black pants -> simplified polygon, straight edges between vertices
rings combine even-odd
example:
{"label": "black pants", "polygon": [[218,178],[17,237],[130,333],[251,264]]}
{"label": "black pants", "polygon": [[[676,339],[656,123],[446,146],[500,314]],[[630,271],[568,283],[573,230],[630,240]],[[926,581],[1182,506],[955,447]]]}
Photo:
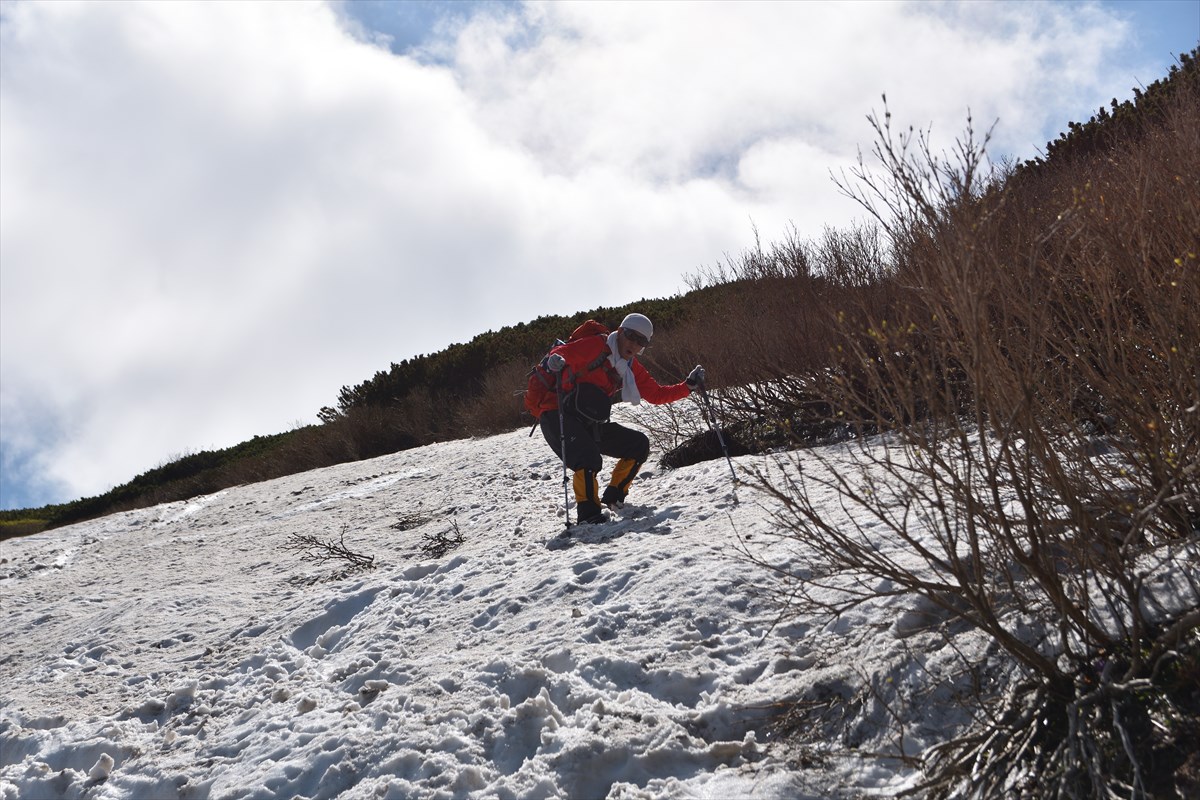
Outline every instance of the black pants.
{"label": "black pants", "polygon": [[543,413],[540,419],[540,428],[547,442],[569,469],[577,473],[575,483],[577,503],[596,503],[596,477],[603,465],[603,455],[622,459],[614,470],[609,490],[623,500],[630,484],[641,466],[649,456],[650,446],[648,437],[643,433],[612,422],[594,424],[582,420],[570,413],[563,415],[562,425],[565,436],[565,460],[558,410],[550,410]]}

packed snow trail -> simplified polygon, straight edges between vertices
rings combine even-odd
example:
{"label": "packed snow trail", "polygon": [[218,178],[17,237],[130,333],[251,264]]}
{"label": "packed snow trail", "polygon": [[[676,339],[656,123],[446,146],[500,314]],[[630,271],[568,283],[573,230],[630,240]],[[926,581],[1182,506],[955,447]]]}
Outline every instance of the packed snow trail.
{"label": "packed snow trail", "polygon": [[[665,472],[651,462],[632,490],[631,501],[651,507],[642,529],[624,529],[553,552],[545,544],[563,528],[560,464],[545,444],[523,432],[445,443],[117,515],[4,543],[0,579],[4,611],[0,688],[0,798],[465,798],[834,797],[905,780],[898,761],[837,756],[846,745],[886,751],[887,714],[851,694],[867,672],[903,679],[910,659],[887,608],[824,628],[796,619],[781,623],[758,588],[766,574],[737,556],[738,537],[754,547],[771,523],[756,502],[734,503],[728,467],[722,460]],[[843,716],[857,728],[830,726],[830,755],[799,764],[787,745],[768,741],[781,699],[801,693],[847,700]],[[375,558],[378,568],[331,581],[336,568],[281,549],[293,533],[337,540]],[[457,528],[464,542],[438,559],[424,556],[421,542]],[[913,748],[937,738],[909,733]]]}

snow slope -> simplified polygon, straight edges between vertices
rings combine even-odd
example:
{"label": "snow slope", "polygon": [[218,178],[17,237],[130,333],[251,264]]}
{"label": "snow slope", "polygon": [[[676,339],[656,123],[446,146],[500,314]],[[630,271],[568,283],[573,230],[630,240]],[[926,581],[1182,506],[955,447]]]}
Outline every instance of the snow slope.
{"label": "snow slope", "polygon": [[[640,518],[590,534],[566,549],[549,550],[544,543],[562,529],[560,465],[544,442],[523,430],[484,439],[445,443],[109,517],[2,544],[0,587],[4,618],[0,659],[0,798],[605,798],[692,797],[816,798],[894,793],[912,776],[895,753],[917,754],[957,722],[935,703],[912,703],[903,712],[903,738],[897,735],[897,711],[861,687],[888,685],[893,697],[953,656],[907,627],[901,609],[871,604],[829,625],[779,616],[757,587],[768,577],[738,555],[738,538],[783,563],[804,556],[770,544],[768,510],[743,487],[737,498],[724,460],[668,472],[650,462],[630,498],[649,507]],[[338,567],[282,548],[294,533],[337,539],[377,560],[375,569],[331,580]],[[825,739],[802,749],[771,736],[788,696],[825,702]],[[465,541],[439,558],[421,551],[427,537],[456,530]]]}

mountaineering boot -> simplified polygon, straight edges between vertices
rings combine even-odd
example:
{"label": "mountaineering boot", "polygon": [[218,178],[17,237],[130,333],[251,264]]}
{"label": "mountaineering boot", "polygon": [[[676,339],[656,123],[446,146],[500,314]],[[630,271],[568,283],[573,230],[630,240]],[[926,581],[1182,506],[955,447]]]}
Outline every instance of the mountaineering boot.
{"label": "mountaineering boot", "polygon": [[614,510],[618,510],[624,507],[626,497],[630,486],[638,471],[644,462],[644,459],[622,458],[614,468],[610,482],[601,499],[602,504]]}
{"label": "mountaineering boot", "polygon": [[573,484],[577,506],[577,516],[578,524],[590,524],[607,521],[607,517],[603,514],[598,497],[598,483],[594,472],[585,469],[575,470]]}
{"label": "mountaineering boot", "polygon": [[624,508],[625,493],[621,492],[616,486],[610,485],[605,489],[601,499],[601,504],[614,511]]}
{"label": "mountaineering boot", "polygon": [[609,517],[598,504],[586,501],[577,505],[577,525],[583,525],[598,524],[608,522]]}

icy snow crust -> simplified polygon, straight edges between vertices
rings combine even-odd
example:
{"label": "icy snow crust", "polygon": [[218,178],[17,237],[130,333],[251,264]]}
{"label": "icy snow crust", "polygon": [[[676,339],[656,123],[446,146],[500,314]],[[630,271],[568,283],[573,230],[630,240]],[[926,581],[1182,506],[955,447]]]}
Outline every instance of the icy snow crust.
{"label": "icy snow crust", "polygon": [[[737,555],[738,539],[783,564],[804,559],[772,539],[768,512],[744,486],[735,504],[728,464],[721,460],[667,472],[649,463],[630,500],[650,507],[640,518],[556,551],[544,544],[563,529],[561,466],[544,442],[523,430],[485,439],[446,443],[109,517],[3,544],[0,585],[4,614],[0,660],[0,798],[816,798],[892,794],[914,778],[895,754],[916,755],[960,722],[937,694],[920,703],[884,705],[952,667],[953,650],[914,624],[937,610],[903,607],[896,598],[863,607],[830,625],[779,616],[757,589],[767,575]],[[343,532],[350,549],[376,556],[377,569],[330,581],[336,567],[280,549],[291,533],[336,539]],[[826,701],[822,730],[810,731],[804,751],[770,736],[786,697]],[[440,559],[428,559],[420,549],[423,535],[450,530],[455,522],[466,541]],[[979,646],[967,630],[955,647]],[[904,708],[903,737],[893,716]],[[738,468],[764,463],[746,456]]]}

